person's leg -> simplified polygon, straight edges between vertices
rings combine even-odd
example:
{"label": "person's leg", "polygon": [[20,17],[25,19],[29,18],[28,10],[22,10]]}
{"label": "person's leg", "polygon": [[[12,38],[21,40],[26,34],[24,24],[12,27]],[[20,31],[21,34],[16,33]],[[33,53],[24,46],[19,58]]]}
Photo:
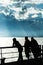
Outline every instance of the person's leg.
{"label": "person's leg", "polygon": [[22,53],[21,51],[20,55],[20,59],[23,60]]}
{"label": "person's leg", "polygon": [[20,52],[19,54],[18,61],[20,61]]}
{"label": "person's leg", "polygon": [[35,52],[32,48],[32,52],[34,56],[35,59]]}
{"label": "person's leg", "polygon": [[18,61],[19,61],[23,60],[22,53],[23,52],[19,52],[19,56]]}
{"label": "person's leg", "polygon": [[35,58],[36,60],[38,57],[38,53],[36,52],[33,53]]}
{"label": "person's leg", "polygon": [[27,51],[26,56],[28,59],[29,61],[29,53]]}

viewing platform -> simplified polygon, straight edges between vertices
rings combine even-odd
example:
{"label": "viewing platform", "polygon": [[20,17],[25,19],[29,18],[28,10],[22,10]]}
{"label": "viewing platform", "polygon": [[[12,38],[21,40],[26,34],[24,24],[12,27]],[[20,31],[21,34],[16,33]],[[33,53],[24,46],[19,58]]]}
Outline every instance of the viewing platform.
{"label": "viewing platform", "polygon": [[[5,61],[6,59],[13,59],[14,58],[15,59],[15,58],[18,58],[18,56],[15,56],[15,57],[10,57],[10,54],[14,55],[15,53],[18,53],[18,50],[17,51],[12,51],[10,50],[10,52],[8,51],[9,49],[18,49],[16,47],[13,47],[13,46],[12,47],[0,47],[1,52],[0,52],[0,56],[1,56],[0,61],[1,62],[0,65],[10,65],[11,64],[13,65],[15,64],[15,65],[19,65],[20,63],[21,65],[25,64],[25,65],[30,65],[30,64],[41,64],[42,65],[43,64],[43,45],[42,46],[40,44],[39,47],[41,48],[41,55],[40,55],[40,58],[37,58],[37,59],[34,58],[34,59],[29,59],[29,60],[25,58],[23,59],[23,61],[18,61],[17,60],[15,61],[14,59],[12,62],[7,62],[6,64]],[[23,57],[25,57],[25,54],[24,55],[25,51],[24,51],[24,46],[23,46],[23,52],[22,52]],[[3,57],[3,54],[4,54],[4,56],[6,56],[6,54],[9,54],[9,56],[8,57]],[[8,49],[7,51],[3,52],[5,49]],[[14,54],[13,53],[14,53]]]}

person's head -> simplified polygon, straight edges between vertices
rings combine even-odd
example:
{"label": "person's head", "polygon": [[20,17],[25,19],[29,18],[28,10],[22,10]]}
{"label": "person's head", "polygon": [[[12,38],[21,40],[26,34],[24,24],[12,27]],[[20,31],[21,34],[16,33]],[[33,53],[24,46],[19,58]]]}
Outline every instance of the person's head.
{"label": "person's head", "polygon": [[13,41],[16,41],[16,38],[13,38]]}
{"label": "person's head", "polygon": [[31,41],[32,40],[35,38],[31,37]]}
{"label": "person's head", "polygon": [[28,37],[26,35],[25,40],[28,40]]}

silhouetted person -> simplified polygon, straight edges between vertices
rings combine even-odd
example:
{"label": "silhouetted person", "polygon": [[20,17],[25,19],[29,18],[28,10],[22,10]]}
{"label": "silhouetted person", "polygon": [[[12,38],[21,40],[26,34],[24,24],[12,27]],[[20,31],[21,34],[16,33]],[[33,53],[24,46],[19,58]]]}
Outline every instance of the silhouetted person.
{"label": "silhouetted person", "polygon": [[3,65],[5,62],[5,58],[2,58],[1,60],[1,64]]}
{"label": "silhouetted person", "polygon": [[39,58],[37,57],[40,56],[40,49],[37,41],[32,37],[31,40],[31,46],[33,54],[35,58]]}
{"label": "silhouetted person", "polygon": [[31,44],[30,40],[27,38],[29,37],[25,37],[25,45],[24,43],[25,51],[26,56],[29,60],[29,55]]}
{"label": "silhouetted person", "polygon": [[22,53],[23,49],[21,45],[16,39],[17,38],[13,38],[13,46],[17,47],[18,48],[19,56],[18,61],[23,60]]}

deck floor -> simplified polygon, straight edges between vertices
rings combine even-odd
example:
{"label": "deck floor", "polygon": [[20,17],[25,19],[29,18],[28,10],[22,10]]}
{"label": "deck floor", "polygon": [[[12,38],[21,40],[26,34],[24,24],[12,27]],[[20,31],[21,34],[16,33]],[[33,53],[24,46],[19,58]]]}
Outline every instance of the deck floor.
{"label": "deck floor", "polygon": [[[3,65],[24,65],[22,64],[27,65],[35,65],[36,63],[36,65],[40,64],[43,65],[43,58],[41,59],[32,59],[28,60],[20,61],[15,62],[7,63],[2,64]],[[1,64],[0,64],[0,65],[1,65]]]}

